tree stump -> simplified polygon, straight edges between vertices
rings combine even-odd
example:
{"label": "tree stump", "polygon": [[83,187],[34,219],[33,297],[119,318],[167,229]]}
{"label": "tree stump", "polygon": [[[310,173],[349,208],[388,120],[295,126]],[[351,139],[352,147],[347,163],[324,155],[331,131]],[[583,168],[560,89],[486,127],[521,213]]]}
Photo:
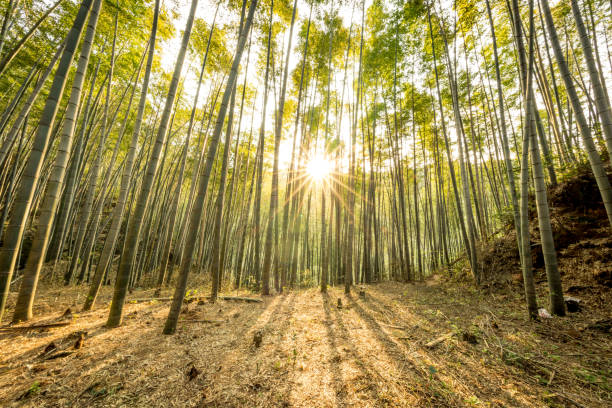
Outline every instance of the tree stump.
{"label": "tree stump", "polygon": [[253,341],[254,346],[258,349],[261,345],[263,338],[263,333],[261,330],[257,330],[254,334]]}

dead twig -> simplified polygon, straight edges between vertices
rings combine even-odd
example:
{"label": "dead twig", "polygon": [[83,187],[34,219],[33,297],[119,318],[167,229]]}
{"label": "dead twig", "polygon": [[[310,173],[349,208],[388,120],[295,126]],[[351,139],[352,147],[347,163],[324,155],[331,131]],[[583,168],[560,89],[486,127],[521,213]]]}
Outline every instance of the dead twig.
{"label": "dead twig", "polygon": [[456,334],[455,332],[450,332],[437,338],[433,340],[426,344],[425,345],[426,348],[432,348],[450,338]]}

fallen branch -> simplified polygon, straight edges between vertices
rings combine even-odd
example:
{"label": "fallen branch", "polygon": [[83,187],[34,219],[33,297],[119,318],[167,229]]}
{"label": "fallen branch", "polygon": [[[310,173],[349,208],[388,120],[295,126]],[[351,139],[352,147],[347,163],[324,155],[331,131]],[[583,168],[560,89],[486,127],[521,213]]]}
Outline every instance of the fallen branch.
{"label": "fallen branch", "polygon": [[556,391],[556,394],[572,403],[576,406],[580,408],[586,408],[585,406],[579,403],[575,400],[574,399],[569,397],[568,395],[563,393],[559,391]]}
{"label": "fallen branch", "polygon": [[61,327],[67,326],[71,324],[71,322],[61,322],[57,323],[39,324],[27,326],[16,326],[0,327],[0,332],[5,332],[20,331],[22,330],[26,331],[28,330],[43,329]]}
{"label": "fallen branch", "polygon": [[165,297],[161,298],[157,297],[153,297],[151,298],[131,299],[126,302],[131,303],[139,303],[157,301],[170,301],[174,298],[170,297]]}
{"label": "fallen branch", "polygon": [[[242,301],[250,303],[263,303],[263,300],[256,298],[242,297],[224,296],[220,296],[219,299],[227,301]],[[173,300],[173,297],[153,297],[151,298],[145,298],[128,300],[128,303],[137,303],[157,301],[161,302],[164,301],[169,301]],[[190,302],[202,300],[210,300],[210,296],[201,296],[197,297],[192,297],[186,300],[186,302]]]}
{"label": "fallen branch", "polygon": [[393,325],[382,323],[380,324],[382,325],[393,329],[404,330],[408,330],[408,327],[402,326]]}
{"label": "fallen branch", "polygon": [[13,285],[21,279],[22,279],[24,275],[23,274],[19,276],[11,281],[10,285]]}
{"label": "fallen branch", "polygon": [[222,324],[226,322],[219,320],[199,319],[187,319],[185,320],[181,320],[181,322],[186,323],[201,323],[218,324]]}
{"label": "fallen branch", "polygon": [[60,358],[66,357],[74,353],[73,351],[62,351],[52,354],[51,354],[43,358],[43,361],[52,360]]}
{"label": "fallen branch", "polygon": [[425,345],[426,348],[432,348],[450,338],[455,335],[455,332],[450,332],[446,334],[439,337],[434,340],[433,340],[426,344]]}
{"label": "fallen branch", "polygon": [[250,303],[263,303],[263,300],[257,298],[239,297],[222,296],[220,299],[228,301],[242,301]]}

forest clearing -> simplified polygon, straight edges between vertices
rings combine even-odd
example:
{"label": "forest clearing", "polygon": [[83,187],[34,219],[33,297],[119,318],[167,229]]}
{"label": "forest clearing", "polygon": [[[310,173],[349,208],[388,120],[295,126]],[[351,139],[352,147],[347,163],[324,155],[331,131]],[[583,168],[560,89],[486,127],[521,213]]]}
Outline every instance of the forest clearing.
{"label": "forest clearing", "polygon": [[0,0],[0,407],[612,407],[612,0]]}
{"label": "forest clearing", "polygon": [[[588,326],[602,317],[601,309],[573,315],[562,320],[551,319],[538,323],[525,322],[519,295],[483,294],[478,289],[435,280],[414,284],[385,283],[365,287],[365,300],[356,294],[346,298],[338,287],[323,295],[315,289],[301,290],[265,299],[262,305],[230,301],[187,303],[175,336],[160,336],[167,302],[127,302],[125,325],[113,331],[104,327],[106,308],[75,314],[71,326],[8,335],[0,332],[0,347],[7,351],[0,363],[0,403],[4,406],[67,406],[308,407],[357,406],[438,407],[486,406],[527,407],[556,406],[603,407],[610,405],[609,375],[611,338],[609,332]],[[33,325],[62,315],[62,309],[77,304],[76,290],[61,298],[59,288],[40,295],[51,302]],[[48,360],[44,352],[51,342],[71,355]],[[80,332],[88,332],[83,346],[76,351],[73,346]],[[137,292],[131,296],[146,298],[151,292]],[[253,343],[258,332],[263,337],[258,347]]]}

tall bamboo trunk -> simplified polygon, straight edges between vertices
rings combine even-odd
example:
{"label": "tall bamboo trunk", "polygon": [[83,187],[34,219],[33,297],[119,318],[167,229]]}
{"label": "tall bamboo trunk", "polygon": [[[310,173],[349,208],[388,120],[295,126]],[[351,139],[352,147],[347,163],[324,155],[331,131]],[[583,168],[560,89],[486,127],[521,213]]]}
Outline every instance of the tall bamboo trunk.
{"label": "tall bamboo trunk", "polygon": [[[515,184],[513,168],[508,139],[507,126],[505,116],[504,101],[502,89],[502,82],[501,78],[500,67],[495,30],[489,0],[486,0],[487,14],[490,25],[491,33],[493,44],[493,50],[495,65],[499,109],[501,134],[501,142],[509,188],[511,197],[514,225],[517,232],[518,247],[521,248],[520,242],[521,230],[519,207]],[[522,254],[521,249],[518,253]]]}
{"label": "tall bamboo trunk", "polygon": [[[261,197],[263,182],[263,152],[265,144],[265,134],[266,112],[268,100],[268,88],[270,61],[273,9],[274,4],[272,0],[270,8],[269,26],[267,44],[266,68],[264,82],[264,97],[262,113],[262,121],[260,129],[259,141],[260,147],[257,172],[258,174],[255,202],[255,262],[256,280],[259,281],[261,264],[260,258],[261,246],[260,216],[261,206]],[[266,229],[264,253],[264,265],[261,271],[261,289],[263,295],[270,295],[269,279],[270,267],[266,268],[265,263],[268,256],[268,263],[271,263],[271,248],[268,254],[267,246],[268,240],[272,245],[271,238],[269,240]],[[272,228],[272,224],[268,221],[267,228]]]}
{"label": "tall bamboo trunk", "polygon": [[[432,48],[432,52],[434,61],[434,67],[436,82],[436,87],[441,117],[441,122],[445,148],[454,196],[460,230],[466,252],[472,268],[476,268],[476,265],[472,265],[473,261],[471,247],[471,241],[468,237],[463,214],[463,210],[461,206],[461,201],[458,189],[454,166],[454,164],[452,160],[443,109],[440,88],[435,48],[435,44]],[[433,29],[432,30],[431,16],[428,11],[428,22],[430,35],[432,44],[434,44]]]}
{"label": "tall bamboo trunk", "polygon": [[91,215],[94,202],[96,187],[100,181],[100,196],[104,198],[104,180],[98,180],[102,165],[103,156],[106,149],[106,141],[110,131],[108,114],[111,96],[111,87],[113,76],[114,60],[114,56],[116,44],[116,31],[115,31],[108,75],[108,79],[106,87],[106,95],[101,125],[100,140],[95,159],[91,165],[89,175],[89,181],[85,196],[84,203],[79,211],[78,220],[79,224],[74,253],[69,266],[64,276],[64,280],[66,285],[70,284],[80,260],[86,265],[89,254],[87,251],[82,251],[90,218],[92,217],[91,228],[97,228],[96,220]]}
{"label": "tall bamboo trunk", "polygon": [[215,302],[217,298],[220,287],[220,279],[223,272],[222,268],[223,246],[221,242],[221,225],[223,217],[224,207],[225,186],[227,175],[227,170],[229,155],[231,148],[231,142],[232,126],[235,103],[235,94],[236,88],[234,87],[230,101],[228,118],[224,144],[224,148],[221,166],[221,173],[219,183],[219,188],[215,205],[215,217],[211,241],[212,245],[211,278],[211,302]]}
{"label": "tall bamboo trunk", "polygon": [[[54,223],[54,227],[52,236],[47,253],[47,261],[55,260],[54,267],[55,268],[63,250],[63,246],[68,225],[68,219],[72,213],[72,209],[75,197],[75,193],[79,169],[80,165],[83,160],[83,156],[84,147],[87,143],[90,132],[88,132],[89,125],[92,118],[95,114],[95,106],[92,106],[92,99],[98,76],[101,60],[99,60],[92,75],[89,93],[83,110],[81,128],[77,138],[76,144],[72,150],[70,163],[65,176],[63,192],[60,201]],[[97,99],[93,104],[97,105]]]}

